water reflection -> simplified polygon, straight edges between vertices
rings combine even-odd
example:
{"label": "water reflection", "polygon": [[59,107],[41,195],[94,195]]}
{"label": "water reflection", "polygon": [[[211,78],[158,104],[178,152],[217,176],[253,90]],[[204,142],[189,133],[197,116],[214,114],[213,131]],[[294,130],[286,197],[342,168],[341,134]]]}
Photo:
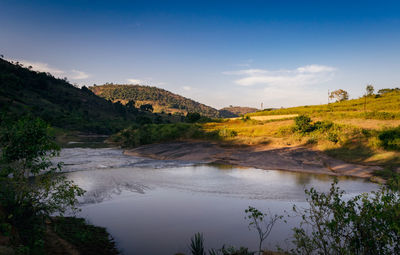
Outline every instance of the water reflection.
{"label": "water reflection", "polygon": [[[254,248],[257,246],[257,235],[253,232],[249,232],[244,217],[244,210],[250,205],[265,210],[269,209],[272,213],[282,214],[285,210],[290,211],[294,203],[305,206],[304,189],[312,187],[322,191],[328,191],[333,178],[329,176],[308,174],[217,165],[199,165],[193,162],[160,161],[124,156],[121,150],[113,149],[88,149],[77,148],[63,150],[58,160],[66,162],[66,176],[87,191],[81,202],[81,215],[94,224],[106,227],[114,237],[125,254],[173,254],[177,252],[184,252],[188,254],[188,245],[190,236],[197,232],[203,232],[206,238],[207,248],[219,248],[224,244]],[[376,185],[357,178],[340,178],[339,186],[351,196],[376,189]],[[275,228],[265,247],[274,248],[277,243],[285,248],[284,240],[290,237],[291,228],[297,225],[296,219],[290,219],[287,224],[281,222]]]}

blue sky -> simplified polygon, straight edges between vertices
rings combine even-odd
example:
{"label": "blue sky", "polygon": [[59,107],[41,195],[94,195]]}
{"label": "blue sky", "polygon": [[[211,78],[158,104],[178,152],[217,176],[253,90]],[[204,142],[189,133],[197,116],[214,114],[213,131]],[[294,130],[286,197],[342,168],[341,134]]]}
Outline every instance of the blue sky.
{"label": "blue sky", "polygon": [[347,90],[352,98],[361,96],[367,84],[372,83],[376,89],[400,86],[400,3],[393,1],[180,1],[0,1],[0,51],[7,59],[19,61],[42,71],[48,71],[59,77],[67,77],[73,83],[84,85],[102,84],[106,82],[143,84],[160,87],[218,108],[233,105],[260,107],[261,102],[267,107],[276,107],[326,103],[328,90],[341,88]]}

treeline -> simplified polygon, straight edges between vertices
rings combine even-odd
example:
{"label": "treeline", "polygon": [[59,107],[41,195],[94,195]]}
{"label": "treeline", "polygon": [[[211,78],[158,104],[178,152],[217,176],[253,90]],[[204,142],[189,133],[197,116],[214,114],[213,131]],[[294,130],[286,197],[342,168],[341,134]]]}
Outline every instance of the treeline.
{"label": "treeline", "polygon": [[97,95],[111,101],[124,101],[126,102],[131,101],[135,102],[138,106],[145,103],[161,106],[161,111],[173,111],[180,112],[185,114],[189,112],[196,112],[208,117],[220,117],[220,114],[218,110],[206,105],[199,103],[195,101],[173,93],[166,90],[155,87],[136,85],[126,85],[106,84],[104,85],[90,87],[91,92],[92,91]]}
{"label": "treeline", "polygon": [[74,130],[104,134],[109,134],[114,133],[134,123],[167,123],[171,121],[172,117],[167,115],[163,116],[150,113],[149,111],[137,109],[133,106],[126,106],[119,103],[114,103],[97,96],[89,89],[85,87],[79,88],[71,84],[65,79],[58,79],[54,77],[49,73],[40,72],[36,72],[24,67],[18,63],[12,63],[0,58],[0,108],[7,113],[16,117],[28,114],[39,117],[54,126],[69,130]]}

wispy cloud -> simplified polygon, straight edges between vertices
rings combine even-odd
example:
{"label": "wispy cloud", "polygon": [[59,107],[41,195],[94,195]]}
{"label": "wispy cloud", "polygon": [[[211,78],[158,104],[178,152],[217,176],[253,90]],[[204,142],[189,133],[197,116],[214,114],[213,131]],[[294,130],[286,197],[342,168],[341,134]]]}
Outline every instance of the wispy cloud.
{"label": "wispy cloud", "polygon": [[79,80],[86,79],[90,77],[90,75],[85,72],[73,69],[71,70],[62,70],[58,68],[51,66],[47,63],[34,61],[22,60],[14,60],[10,59],[10,61],[18,62],[24,66],[25,67],[31,67],[31,69],[35,71],[49,73],[53,75],[54,77],[61,78],[66,77],[73,80]]}
{"label": "wispy cloud", "polygon": [[157,82],[152,79],[154,78],[148,77],[146,78],[141,79],[135,78],[130,78],[126,79],[127,82],[131,84],[135,84],[153,86],[162,86],[168,84],[165,82]]}
{"label": "wispy cloud", "polygon": [[193,87],[187,86],[183,86],[182,89],[186,91],[190,91],[192,88]]}
{"label": "wispy cloud", "polygon": [[82,71],[75,70],[71,70],[72,74],[69,78],[77,80],[86,79],[90,77],[90,75]]}
{"label": "wispy cloud", "polygon": [[128,81],[128,82],[132,84],[136,84],[134,85],[139,84],[143,84],[144,82],[145,81],[138,79],[130,78],[126,80]]}
{"label": "wispy cloud", "polygon": [[305,66],[299,67],[293,70],[280,70],[272,71],[274,70],[256,69],[249,69],[223,72],[223,74],[228,75],[236,75],[243,76],[242,78],[235,80],[235,83],[239,85],[244,86],[263,85],[267,87],[297,86],[310,85],[321,83],[328,81],[332,78],[336,69],[332,67],[321,65],[309,65]]}
{"label": "wispy cloud", "polygon": [[14,60],[14,62],[18,62],[22,64],[26,67],[32,67],[33,70],[41,72],[51,73],[52,75],[57,76],[57,77],[65,74],[65,71],[49,66],[49,64],[41,62],[35,62],[23,60]]}
{"label": "wispy cloud", "polygon": [[244,69],[240,70],[223,72],[224,75],[236,76],[233,82],[239,86],[235,87],[236,91],[240,90],[240,96],[234,95],[237,101],[243,101],[252,106],[256,101],[259,106],[260,102],[264,102],[264,106],[273,107],[302,105],[307,104],[322,103],[325,96],[325,86],[329,81],[333,79],[337,69],[333,67],[324,65],[307,65],[292,69],[271,70],[265,69]]}

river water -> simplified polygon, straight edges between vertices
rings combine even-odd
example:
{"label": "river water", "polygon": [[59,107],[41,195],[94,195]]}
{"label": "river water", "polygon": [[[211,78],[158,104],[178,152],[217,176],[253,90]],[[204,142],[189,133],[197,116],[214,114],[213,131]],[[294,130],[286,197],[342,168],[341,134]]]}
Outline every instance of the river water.
{"label": "river water", "polygon": [[[302,207],[306,207],[304,189],[313,187],[321,191],[327,191],[333,179],[329,176],[235,167],[223,165],[206,165],[193,162],[163,161],[122,155],[124,151],[114,148],[64,148],[57,160],[64,162],[64,170],[68,178],[87,191],[80,201],[81,212],[77,215],[85,218],[92,224],[105,227],[112,235],[123,254],[174,254],[180,252],[189,254],[190,237],[197,232],[203,232],[206,248],[220,248],[225,244],[238,247],[244,246],[256,251],[258,236],[254,230],[249,230],[244,210],[249,206],[253,206],[265,212],[283,215],[291,214],[293,204]],[[299,218],[286,218],[288,222],[279,221],[274,227],[271,234],[264,244],[265,248],[273,249],[278,245],[284,248],[290,247],[291,228],[298,225]],[[339,186],[345,190],[348,197],[378,189],[377,185],[355,178],[340,178]]]}

